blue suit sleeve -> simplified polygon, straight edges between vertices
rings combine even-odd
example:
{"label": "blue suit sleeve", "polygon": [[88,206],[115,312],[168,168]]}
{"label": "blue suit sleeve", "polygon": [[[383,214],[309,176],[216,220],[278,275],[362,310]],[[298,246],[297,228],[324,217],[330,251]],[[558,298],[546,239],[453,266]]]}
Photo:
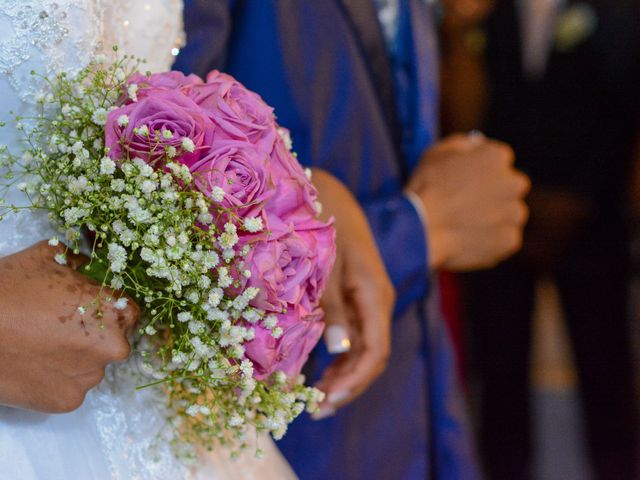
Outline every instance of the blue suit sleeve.
{"label": "blue suit sleeve", "polygon": [[367,216],[388,273],[397,292],[396,314],[400,314],[412,303],[426,297],[429,286],[428,250],[422,222],[414,207],[402,194],[391,196],[366,202],[362,205]]}

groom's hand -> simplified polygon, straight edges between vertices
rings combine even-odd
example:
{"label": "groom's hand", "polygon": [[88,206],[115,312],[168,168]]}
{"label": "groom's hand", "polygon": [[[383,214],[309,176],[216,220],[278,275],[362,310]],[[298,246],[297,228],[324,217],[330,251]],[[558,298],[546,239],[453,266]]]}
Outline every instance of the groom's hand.
{"label": "groom's hand", "polygon": [[385,369],[391,346],[391,322],[395,293],[388,277],[364,213],[351,193],[337,179],[322,171],[314,171],[314,183],[318,188],[325,217],[334,216],[337,233],[337,254],[336,263],[326,291],[322,300],[326,324],[325,342],[331,353],[341,354],[325,372],[318,387],[328,395],[315,418],[331,415],[338,408],[350,402],[363,392]]}
{"label": "groom's hand", "polygon": [[[54,261],[54,255],[63,251],[61,247],[51,247],[44,241],[22,251],[0,259],[0,394],[0,404],[53,413],[70,412],[81,405],[87,392],[102,380],[106,364],[127,359],[130,351],[127,334],[136,324],[139,312],[138,308],[131,300],[125,309],[117,310],[109,300],[119,296],[109,289],[104,289],[75,270],[87,261],[86,257],[68,255],[68,265],[60,265]],[[86,312],[82,315],[77,307],[86,307]]]}
{"label": "groom's hand", "polygon": [[441,268],[454,271],[462,271],[490,267],[521,249],[523,229],[528,217],[528,210],[523,200],[530,187],[529,179],[514,168],[514,153],[508,145],[479,136],[454,135],[445,139],[426,152],[407,187],[424,205],[431,266],[434,270]]}

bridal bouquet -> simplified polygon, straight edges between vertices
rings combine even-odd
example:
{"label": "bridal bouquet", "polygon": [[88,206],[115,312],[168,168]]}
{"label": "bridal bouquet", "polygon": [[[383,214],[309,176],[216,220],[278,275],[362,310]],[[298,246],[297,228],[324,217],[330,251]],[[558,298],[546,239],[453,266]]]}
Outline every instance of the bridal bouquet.
{"label": "bridal bouquet", "polygon": [[[240,445],[248,425],[281,438],[290,422],[306,408],[313,411],[323,396],[319,391],[305,386],[299,371],[324,330],[319,302],[335,257],[335,232],[331,225],[318,220],[317,192],[292,152],[288,132],[278,126],[271,108],[230,76],[213,70],[206,79],[174,72],[151,74],[138,73],[139,62],[125,56],[110,64],[98,57],[76,76],[62,74],[48,81],[51,93],[37,97],[41,112],[35,119],[18,119],[18,129],[24,133],[25,147],[20,157],[3,150],[2,159],[9,172],[7,179],[28,195],[33,209],[45,209],[61,234],[49,242],[55,244],[62,240],[76,253],[89,241],[90,261],[83,271],[103,285],[130,295],[142,307],[142,320],[133,343],[146,384],[139,387],[164,388],[169,408],[168,421],[179,449],[195,445],[211,447],[217,442]],[[126,307],[127,297],[111,298],[117,309]],[[54,260],[64,264],[67,256],[60,253]],[[6,211],[19,208],[6,204]],[[88,308],[80,305],[80,315]]]}

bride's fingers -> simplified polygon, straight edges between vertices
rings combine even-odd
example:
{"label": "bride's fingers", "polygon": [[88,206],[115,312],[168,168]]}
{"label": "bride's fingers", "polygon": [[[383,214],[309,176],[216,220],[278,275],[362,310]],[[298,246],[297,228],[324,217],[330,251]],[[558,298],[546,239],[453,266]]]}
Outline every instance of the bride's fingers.
{"label": "bride's fingers", "polygon": [[334,413],[336,409],[345,405],[353,400],[368,388],[373,381],[383,372],[390,352],[390,322],[393,299],[385,295],[386,285],[382,285],[377,289],[375,284],[369,286],[367,282],[362,282],[360,288],[352,293],[351,302],[343,307],[347,311],[351,310],[351,324],[359,326],[358,333],[354,337],[354,343],[350,351],[342,356],[334,365],[327,370],[320,384],[320,388],[328,395],[321,405],[316,418],[323,418]]}
{"label": "bride's fingers", "polygon": [[334,414],[336,410],[344,406],[352,401],[365,391],[368,387],[378,376],[382,372],[384,365],[373,351],[361,351],[346,354],[340,359],[326,373],[318,387],[327,393],[325,401],[321,404],[318,412],[314,415],[314,419],[321,419]]}
{"label": "bride's fingers", "polygon": [[347,311],[342,289],[342,284],[340,266],[336,266],[334,273],[328,284],[327,288],[323,296],[321,304],[325,314],[324,318],[326,325],[324,336],[324,340],[328,351],[332,354],[341,354],[350,350],[351,346],[351,328],[349,324],[349,315]]}

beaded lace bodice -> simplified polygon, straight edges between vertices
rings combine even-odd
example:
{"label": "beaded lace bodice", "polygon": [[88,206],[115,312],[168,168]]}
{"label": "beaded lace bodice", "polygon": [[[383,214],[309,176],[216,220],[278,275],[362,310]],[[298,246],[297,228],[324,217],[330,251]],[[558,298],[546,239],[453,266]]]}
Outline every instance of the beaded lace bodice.
{"label": "beaded lace bodice", "polygon": [[[101,53],[112,54],[111,47],[116,44],[125,52],[147,59],[145,69],[156,71],[169,69],[178,50],[184,41],[182,26],[182,0],[0,0],[0,122],[6,122],[6,126],[0,129],[0,142],[14,152],[20,148],[14,125],[16,114],[28,117],[35,107],[37,97],[47,92],[41,76],[48,76],[63,71],[73,74],[86,65],[91,56]],[[0,224],[0,255],[7,254],[32,244],[51,233],[44,216],[27,212],[9,216]],[[18,191],[10,191],[5,200],[11,204],[23,204],[27,202]]]}

